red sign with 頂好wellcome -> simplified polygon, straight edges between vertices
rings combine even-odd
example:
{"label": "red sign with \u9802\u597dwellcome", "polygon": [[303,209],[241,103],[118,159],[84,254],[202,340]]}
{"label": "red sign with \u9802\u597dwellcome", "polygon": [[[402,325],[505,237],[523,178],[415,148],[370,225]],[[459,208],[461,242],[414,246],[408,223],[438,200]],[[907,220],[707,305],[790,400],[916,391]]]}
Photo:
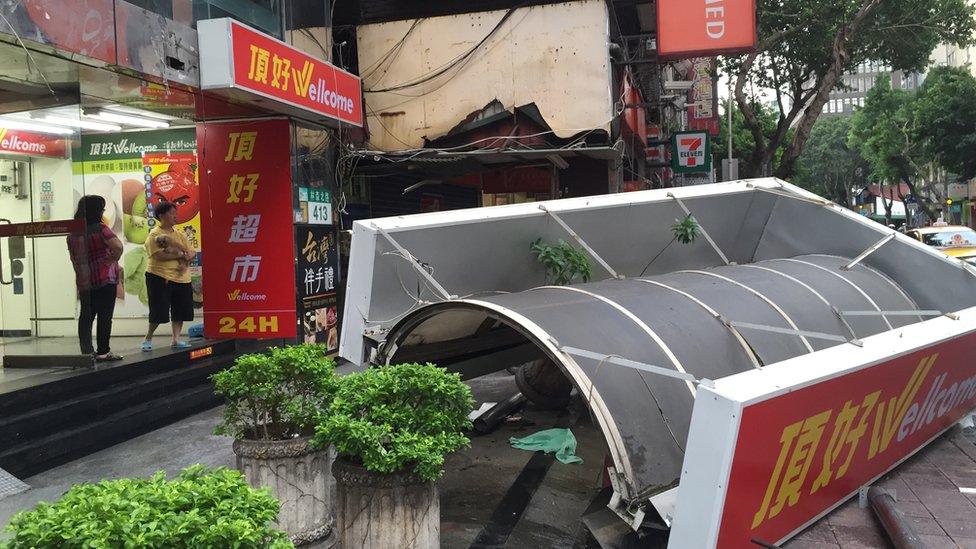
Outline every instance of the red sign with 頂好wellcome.
{"label": "red sign with \u9802\u597dwellcome", "polygon": [[240,338],[291,338],[296,336],[296,291],[293,270],[295,265],[292,219],[289,122],[283,119],[245,122],[200,124],[197,128],[200,161],[201,227],[203,241],[208,242],[203,271],[203,284],[206,289],[204,308],[204,330],[207,337],[217,339]]}
{"label": "red sign with \u9802\u597dwellcome", "polygon": [[743,407],[718,537],[718,547],[746,547],[754,539],[774,544],[809,522],[905,458],[976,406],[976,363],[970,356],[976,341],[976,334],[970,333],[888,361]]}
{"label": "red sign with \u9802\u597dwellcome", "polygon": [[755,0],[657,0],[657,10],[658,56],[664,58],[687,58],[711,56],[749,51],[756,47],[756,9]]}
{"label": "red sign with \u9802\u597dwellcome", "polygon": [[312,57],[278,40],[232,21],[231,26],[233,77],[235,86],[353,125],[362,126],[363,120],[361,82],[359,78],[328,63]]}

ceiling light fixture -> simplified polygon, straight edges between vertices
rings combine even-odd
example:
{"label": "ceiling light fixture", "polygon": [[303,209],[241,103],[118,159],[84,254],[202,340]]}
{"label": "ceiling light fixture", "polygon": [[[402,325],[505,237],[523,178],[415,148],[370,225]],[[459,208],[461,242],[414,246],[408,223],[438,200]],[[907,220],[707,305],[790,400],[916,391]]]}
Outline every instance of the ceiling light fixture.
{"label": "ceiling light fixture", "polygon": [[85,120],[81,120],[57,116],[45,116],[41,121],[53,124],[99,131],[119,131],[122,129],[119,125]]}
{"label": "ceiling light fixture", "polygon": [[174,117],[142,109],[113,104],[102,107],[103,110],[113,111],[123,114],[162,120],[168,121],[173,119]]}
{"label": "ceiling light fixture", "polygon": [[72,129],[68,128],[40,124],[24,120],[20,120],[9,118],[0,118],[0,128],[29,131],[51,134],[62,135],[69,135],[75,132]]}
{"label": "ceiling light fixture", "polygon": [[140,127],[151,128],[167,128],[171,125],[166,121],[113,112],[105,110],[101,110],[89,116],[103,120]]}

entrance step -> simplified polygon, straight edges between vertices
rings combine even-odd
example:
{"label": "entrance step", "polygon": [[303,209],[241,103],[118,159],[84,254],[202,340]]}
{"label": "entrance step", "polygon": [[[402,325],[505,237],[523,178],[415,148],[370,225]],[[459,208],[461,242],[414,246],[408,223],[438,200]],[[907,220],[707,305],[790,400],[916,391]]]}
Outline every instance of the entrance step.
{"label": "entrance step", "polygon": [[0,468],[19,478],[25,478],[185,418],[220,404],[208,376],[231,365],[237,353],[235,342],[215,342],[184,351],[149,357],[142,361],[84,373],[0,395]]}

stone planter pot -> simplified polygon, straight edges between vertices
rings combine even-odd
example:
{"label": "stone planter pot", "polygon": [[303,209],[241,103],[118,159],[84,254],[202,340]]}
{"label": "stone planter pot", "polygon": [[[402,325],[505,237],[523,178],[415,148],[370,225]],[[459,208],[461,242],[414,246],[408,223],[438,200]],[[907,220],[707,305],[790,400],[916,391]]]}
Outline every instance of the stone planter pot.
{"label": "stone planter pot", "polygon": [[337,538],[343,549],[437,549],[440,545],[439,535],[440,519],[439,496],[435,483],[424,481],[409,473],[395,473],[389,474],[375,473],[341,459],[335,461],[332,470],[337,484],[336,503],[336,522]]}
{"label": "stone planter pot", "polygon": [[284,441],[235,440],[233,445],[237,466],[252,487],[269,487],[273,496],[280,501],[281,505],[276,526],[287,534],[293,543],[300,545],[324,538],[332,533],[334,522],[335,482],[330,470],[335,457],[334,449],[330,446],[316,450],[309,446],[310,436]]}

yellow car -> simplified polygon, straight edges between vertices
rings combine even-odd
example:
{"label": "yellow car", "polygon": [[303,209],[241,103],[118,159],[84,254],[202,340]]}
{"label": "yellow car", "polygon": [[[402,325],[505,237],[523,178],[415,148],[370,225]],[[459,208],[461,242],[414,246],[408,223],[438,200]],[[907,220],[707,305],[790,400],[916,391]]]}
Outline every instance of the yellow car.
{"label": "yellow car", "polygon": [[976,231],[968,227],[962,226],[931,226],[907,231],[906,234],[926,244],[937,248],[950,256],[958,258],[976,266]]}

